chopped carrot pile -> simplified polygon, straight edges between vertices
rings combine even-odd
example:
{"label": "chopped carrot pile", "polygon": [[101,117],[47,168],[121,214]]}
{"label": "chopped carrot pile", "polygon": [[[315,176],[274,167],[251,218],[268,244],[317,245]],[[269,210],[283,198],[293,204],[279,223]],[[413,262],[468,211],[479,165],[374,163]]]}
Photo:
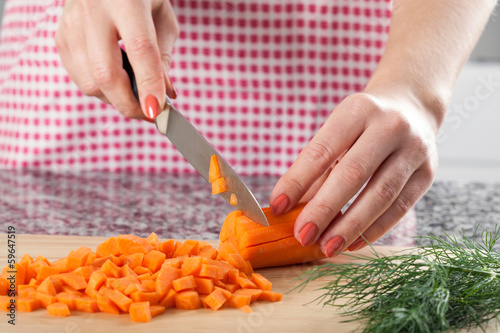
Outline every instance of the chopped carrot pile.
{"label": "chopped carrot pile", "polygon": [[[5,266],[0,277],[0,309],[8,311],[12,297],[7,296],[11,288],[16,290],[15,303],[18,311],[29,312],[45,307],[49,315],[58,316],[69,316],[72,311],[95,312],[105,312],[113,314],[128,313],[132,321],[147,322],[171,308],[194,310],[202,307],[216,310],[226,307],[238,308],[245,312],[251,312],[250,304],[257,300],[281,301],[281,294],[271,291],[271,282],[258,273],[253,273],[253,268],[249,261],[245,261],[232,244],[222,244],[219,250],[202,241],[188,240],[183,243],[172,240],[160,242],[157,235],[153,233],[146,238],[129,235],[121,235],[109,238],[97,247],[95,252],[84,246],[69,253],[67,257],[51,262],[41,255],[34,260],[28,253],[15,265],[15,269]],[[13,284],[6,278],[12,275],[14,270],[16,279]]]}
{"label": "chopped carrot pile", "polygon": [[[220,233],[220,240],[219,253],[223,258],[241,271],[244,271],[243,264],[235,260],[251,262],[251,267],[258,268],[298,264],[326,258],[317,243],[304,247],[297,241],[294,235],[294,223],[306,203],[300,203],[294,208],[279,217],[272,214],[270,208],[262,208],[270,226],[263,226],[243,215],[241,211],[232,211],[226,218]],[[245,288],[256,284],[259,289],[266,290],[271,287],[262,280],[260,275],[256,274],[251,279],[241,278],[239,284],[243,283]],[[274,300],[274,296],[265,296]]]}

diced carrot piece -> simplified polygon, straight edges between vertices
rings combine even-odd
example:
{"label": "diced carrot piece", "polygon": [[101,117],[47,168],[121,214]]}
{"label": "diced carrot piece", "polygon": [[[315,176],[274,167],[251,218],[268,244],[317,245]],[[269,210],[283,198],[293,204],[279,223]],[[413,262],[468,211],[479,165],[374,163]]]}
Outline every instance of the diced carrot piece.
{"label": "diced carrot piece", "polygon": [[126,256],[126,258],[124,264],[128,265],[132,270],[141,265],[144,257],[144,253],[134,253]]}
{"label": "diced carrot piece", "polygon": [[153,317],[155,317],[161,314],[165,311],[166,308],[162,306],[158,305],[150,305],[150,310],[152,318]]}
{"label": "diced carrot piece", "polygon": [[159,293],[155,292],[150,292],[136,291],[130,295],[131,299],[135,302],[148,302],[152,305],[157,305],[159,302],[160,297]]}
{"label": "diced carrot piece", "polygon": [[38,292],[53,296],[55,296],[57,293],[53,283],[51,279],[51,277],[46,277],[48,278],[44,279],[42,283],[38,286],[37,291]]}
{"label": "diced carrot piece", "polygon": [[49,305],[57,302],[57,298],[58,297],[47,294],[39,292],[36,292],[35,297],[36,299],[40,301],[42,307],[46,308]]}
{"label": "diced carrot piece", "polygon": [[0,310],[7,311],[11,310],[10,309],[10,307],[15,307],[15,300],[16,299],[12,298],[12,302],[10,297],[3,295],[1,296],[0,297]]}
{"label": "diced carrot piece", "polygon": [[189,275],[190,276],[185,276],[178,279],[172,281],[172,285],[175,291],[179,292],[182,291],[196,288],[196,283],[193,276]]}
{"label": "diced carrot piece", "polygon": [[233,193],[231,193],[230,198],[230,204],[233,205],[233,206],[238,204],[238,201],[236,195]]}
{"label": "diced carrot piece", "polygon": [[198,275],[200,276],[198,277],[203,277],[216,279],[220,279],[224,276],[223,275],[221,271],[218,267],[212,265],[204,264],[203,264]]}
{"label": "diced carrot piece", "polygon": [[101,269],[101,273],[102,271],[106,276],[111,277],[118,278],[120,275],[120,268],[116,265],[110,260],[108,260],[102,265]]}
{"label": "diced carrot piece", "polygon": [[212,247],[205,247],[199,251],[198,256],[212,259],[216,259],[218,253],[216,249]]}
{"label": "diced carrot piece", "polygon": [[149,302],[135,302],[131,304],[129,313],[130,313],[131,320],[135,322],[149,322],[152,318],[150,306]]}
{"label": "diced carrot piece", "polygon": [[173,267],[169,266],[163,265],[160,270],[155,283],[156,291],[159,293],[160,297],[164,296],[172,287],[172,281],[178,279],[180,275],[177,269]]}
{"label": "diced carrot piece", "polygon": [[97,295],[97,304],[100,311],[113,314],[120,314],[120,310],[119,309],[107,296],[103,295]]}
{"label": "diced carrot piece", "polygon": [[176,308],[180,309],[191,310],[200,309],[201,305],[200,299],[198,293],[195,291],[182,291],[184,292],[177,293],[175,296],[175,304]]}
{"label": "diced carrot piece", "polygon": [[258,287],[258,288],[263,290],[264,291],[270,291],[272,288],[272,283],[260,274],[256,273],[253,273],[252,276],[252,282],[254,282]]}
{"label": "diced carrot piece", "polygon": [[56,295],[57,301],[58,302],[66,304],[70,310],[71,311],[75,310],[75,298],[79,297],[78,296],[65,292],[61,292]]}
{"label": "diced carrot piece", "polygon": [[29,285],[32,286],[38,286],[41,282],[37,280],[34,278],[30,280]]}
{"label": "diced carrot piece", "polygon": [[218,267],[219,271],[220,269],[219,275],[220,273],[219,279],[226,281],[227,277],[227,273],[228,273],[230,269],[234,269],[234,267],[230,264],[224,261],[215,260],[207,259],[209,258],[204,258],[204,264],[206,264]]}
{"label": "diced carrot piece", "polygon": [[121,253],[129,254],[134,253],[147,253],[153,249],[147,240],[133,235],[120,235],[116,237],[118,243],[118,247]]}
{"label": "diced carrot piece", "polygon": [[63,303],[54,303],[47,306],[48,313],[49,315],[58,316],[68,316],[70,315],[70,311],[67,305]]}
{"label": "diced carrot piece", "polygon": [[137,276],[137,280],[139,281],[148,280],[152,279],[152,275],[148,272]]}
{"label": "diced carrot piece", "polygon": [[128,277],[125,277],[114,280],[111,284],[112,288],[117,290],[123,293],[128,286],[128,285],[132,283],[136,283],[136,281],[138,281]]}
{"label": "diced carrot piece", "polygon": [[127,312],[129,311],[129,308],[132,303],[132,299],[126,296],[120,292],[116,290],[109,290],[109,292],[107,292],[105,296],[109,298],[114,304],[118,306],[122,311]]}
{"label": "diced carrot piece", "polygon": [[61,280],[64,284],[69,286],[76,290],[81,290],[86,288],[88,284],[84,277],[81,275],[73,273],[64,273],[62,274],[58,274],[56,277]]}
{"label": "diced carrot piece", "polygon": [[208,182],[211,183],[217,179],[221,177],[220,169],[217,156],[215,154],[211,156],[209,167],[209,178]]}
{"label": "diced carrot piece", "polygon": [[34,298],[25,298],[21,297],[16,300],[16,307],[18,311],[23,312],[31,312],[36,310],[40,308],[42,306],[41,305],[40,301]]}
{"label": "diced carrot piece", "polygon": [[214,195],[222,193],[227,191],[227,187],[226,182],[224,177],[220,177],[212,182],[212,195]]}
{"label": "diced carrot piece", "polygon": [[93,251],[90,248],[86,247],[81,247],[75,251],[71,251],[67,257],[66,265],[63,271],[65,272],[69,272],[74,270],[77,268],[85,265],[87,260],[88,255]]}
{"label": "diced carrot piece", "polygon": [[231,211],[227,216],[223,224],[219,237],[221,242],[226,242],[229,238],[234,237],[235,232],[236,218],[242,215],[242,211]]}
{"label": "diced carrot piece", "polygon": [[14,281],[16,293],[19,285],[21,285],[25,283],[25,274],[26,272],[23,266],[18,263],[14,263],[12,269],[11,266],[13,265],[9,265],[3,268],[2,273],[2,275],[6,278],[11,277],[9,276],[14,276]]}
{"label": "diced carrot piece", "polygon": [[95,270],[91,275],[87,286],[85,290],[85,293],[89,296],[94,296],[97,291],[106,281],[107,277],[101,270]]}
{"label": "diced carrot piece", "polygon": [[210,294],[214,289],[214,283],[212,279],[206,278],[194,278],[196,285],[195,291],[196,291],[200,294]]}
{"label": "diced carrot piece", "polygon": [[166,259],[163,265],[163,266],[168,265],[166,266],[170,266],[174,268],[178,268],[180,264],[180,259],[178,258],[169,258],[171,259]]}
{"label": "diced carrot piece", "polygon": [[242,287],[240,288],[249,289],[258,289],[258,286],[255,284],[250,280],[246,278],[242,277],[238,277],[238,284]]}
{"label": "diced carrot piece", "polygon": [[170,308],[175,306],[175,297],[177,294],[174,289],[170,289],[167,294],[163,296],[164,297],[160,299],[159,304],[160,305],[165,307],[166,308]]}
{"label": "diced carrot piece", "polygon": [[230,298],[227,303],[227,306],[237,308],[241,308],[241,307],[246,305],[250,305],[251,301],[251,295],[237,294],[232,294]]}
{"label": "diced carrot piece", "polygon": [[263,290],[259,297],[258,296],[258,300],[268,301],[273,302],[277,302],[282,300],[282,294],[273,291],[267,290]]}
{"label": "diced carrot piece", "polygon": [[240,310],[246,313],[252,313],[253,311],[249,305],[244,305],[238,308],[240,309]]}
{"label": "diced carrot piece", "polygon": [[174,258],[186,255],[197,255],[199,250],[199,242],[194,240],[186,240],[185,242],[176,249],[173,255]]}
{"label": "diced carrot piece", "polygon": [[51,264],[49,260],[43,256],[41,255],[39,255],[35,260],[35,262],[43,262],[50,266]]}
{"label": "diced carrot piece", "polygon": [[235,295],[250,295],[251,297],[251,301],[252,303],[256,301],[260,296],[262,292],[262,290],[258,289],[239,289],[234,292]]}
{"label": "diced carrot piece", "polygon": [[21,289],[18,292],[18,296],[22,298],[35,298],[36,292],[35,288],[31,286],[28,285],[29,288]]}
{"label": "diced carrot piece", "polygon": [[62,288],[62,292],[68,293],[75,296],[81,296],[82,294],[82,293],[69,286],[65,285],[63,285]]}
{"label": "diced carrot piece", "polygon": [[112,262],[112,258],[113,256],[109,255],[111,256],[108,256],[100,258],[96,258],[90,265],[94,267],[102,267],[102,266],[106,261],[111,260]]}
{"label": "diced carrot piece", "polygon": [[222,291],[222,289],[216,289],[210,294],[205,298],[203,302],[208,305],[208,306],[214,310],[217,310],[225,304],[227,300]]}
{"label": "diced carrot piece", "polygon": [[90,313],[97,312],[99,311],[99,307],[98,307],[96,299],[93,299],[89,297],[78,297],[76,298],[75,299],[75,307],[77,311],[81,311]]}
{"label": "diced carrot piece", "polygon": [[158,235],[156,233],[152,232],[146,239],[152,247],[153,249],[157,249],[160,244]]}
{"label": "diced carrot piece", "polygon": [[87,262],[86,260],[85,266],[90,266],[94,261],[97,257],[95,252],[91,252],[91,254],[90,252],[87,258]]}
{"label": "diced carrot piece", "polygon": [[185,259],[181,269],[181,274],[182,276],[193,275],[197,275],[199,272],[201,268],[202,262],[202,257],[189,257]]}
{"label": "diced carrot piece", "polygon": [[25,254],[18,263],[27,271],[29,265],[33,263],[34,261],[34,260],[29,254]]}
{"label": "diced carrot piece", "polygon": [[232,284],[238,284],[238,281],[239,273],[238,269],[232,269],[228,271],[227,277],[227,281]]}
{"label": "diced carrot piece", "polygon": [[7,295],[10,283],[9,282],[5,277],[1,276],[0,277],[0,295]]}
{"label": "diced carrot piece", "polygon": [[224,243],[219,246],[219,255],[230,264],[241,271],[241,270],[245,270],[247,268],[247,264],[236,248],[232,243]]}
{"label": "diced carrot piece", "polygon": [[159,250],[167,255],[167,257],[171,256],[174,253],[175,249],[175,240],[171,239],[170,240],[163,242],[159,245]]}
{"label": "diced carrot piece", "polygon": [[142,266],[138,266],[133,269],[135,273],[139,275],[139,276],[148,273],[146,274],[151,274],[151,271],[147,268]]}
{"label": "diced carrot piece", "polygon": [[96,250],[96,257],[99,258],[106,257],[110,255],[116,255],[120,254],[120,252],[117,239],[115,237],[111,237],[99,245]]}
{"label": "diced carrot piece", "polygon": [[123,277],[130,277],[137,278],[137,276],[138,276],[136,272],[134,272],[132,268],[130,268],[128,264],[126,264],[120,268],[120,275]]}
{"label": "diced carrot piece", "polygon": [[215,285],[214,290],[220,289],[226,299],[229,299],[231,297],[232,293],[229,291],[223,288],[221,288],[216,286]]}
{"label": "diced carrot piece", "polygon": [[141,283],[148,291],[152,292],[156,290],[156,284],[154,280],[150,279],[145,279],[147,280],[142,280]]}
{"label": "diced carrot piece", "polygon": [[126,296],[130,296],[132,293],[140,290],[141,291],[145,291],[145,288],[139,283],[132,283],[128,285],[123,292]]}
{"label": "diced carrot piece", "polygon": [[79,267],[72,272],[73,273],[79,275],[80,275],[84,278],[86,282],[88,282],[90,278],[90,276],[95,269],[95,267],[91,266],[81,266],[83,267]]}
{"label": "diced carrot piece", "polygon": [[214,286],[224,289],[226,289],[226,284],[219,280],[214,280]]}
{"label": "diced carrot piece", "polygon": [[151,276],[152,281],[153,280],[156,280],[158,275],[159,275],[159,270]]}
{"label": "diced carrot piece", "polygon": [[[67,264],[68,258],[69,257],[65,257],[58,260],[56,260],[49,265],[47,266],[50,266],[59,270],[59,272],[64,272]],[[44,262],[39,261],[39,262],[36,263],[40,264],[47,265],[45,262]],[[31,266],[30,264],[29,268]]]}
{"label": "diced carrot piece", "polygon": [[153,250],[145,254],[143,259],[142,266],[146,267],[153,273],[157,272],[166,259],[166,255],[162,252],[154,250]]}

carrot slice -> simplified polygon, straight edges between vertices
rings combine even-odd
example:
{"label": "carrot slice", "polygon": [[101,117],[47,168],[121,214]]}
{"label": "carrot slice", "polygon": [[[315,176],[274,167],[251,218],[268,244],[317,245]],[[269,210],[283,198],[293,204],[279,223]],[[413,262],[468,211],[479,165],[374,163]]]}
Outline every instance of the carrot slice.
{"label": "carrot slice", "polygon": [[96,294],[97,290],[99,290],[102,285],[106,282],[107,276],[101,270],[97,270],[92,273],[90,277],[89,281],[85,289],[85,293],[89,296],[91,296],[91,297]]}
{"label": "carrot slice", "polygon": [[91,313],[100,311],[96,300],[89,297],[79,297],[75,298],[75,307],[77,311],[81,311]]}
{"label": "carrot slice", "polygon": [[23,297],[16,299],[16,307],[18,311],[23,312],[31,312],[36,310],[40,308],[42,306],[41,305],[40,301],[34,298],[21,298]]}
{"label": "carrot slice", "polygon": [[175,306],[175,297],[177,294],[174,289],[170,289],[166,295],[159,301],[159,305],[160,305],[166,308],[170,308]]}
{"label": "carrot slice", "polygon": [[243,277],[238,277],[238,284],[242,287],[240,288],[249,289],[258,289],[258,286],[248,279]]}
{"label": "carrot slice", "polygon": [[185,242],[176,249],[173,255],[174,258],[186,255],[197,255],[199,250],[199,242],[194,240],[186,240]]}
{"label": "carrot slice", "polygon": [[53,296],[55,296],[57,293],[52,280],[51,277],[48,277],[38,286],[37,290],[38,292]]}
{"label": "carrot slice", "polygon": [[18,263],[13,263],[13,268],[9,267],[12,265],[9,265],[3,268],[2,272],[2,276],[6,278],[13,276],[14,278],[14,283],[16,292],[19,285],[25,284],[25,276],[26,272],[23,266]]}
{"label": "carrot slice", "polygon": [[142,266],[146,267],[153,273],[157,272],[165,261],[166,257],[165,253],[155,250],[153,250],[145,254],[143,259]]}
{"label": "carrot slice", "polygon": [[191,310],[200,309],[201,305],[200,299],[198,293],[195,291],[182,291],[184,292],[177,293],[175,296],[175,304],[176,308],[180,309]]}
{"label": "carrot slice", "polygon": [[212,182],[212,195],[214,195],[222,193],[227,191],[227,187],[226,182],[224,177],[220,177]]}
{"label": "carrot slice", "polygon": [[175,257],[177,258],[172,258],[166,259],[163,265],[164,266],[170,266],[174,268],[179,268],[181,261],[179,257]]}
{"label": "carrot slice", "polygon": [[109,259],[102,265],[101,269],[101,273],[102,271],[107,277],[111,277],[118,278],[120,275],[120,268],[110,260]]}
{"label": "carrot slice", "polygon": [[157,249],[160,244],[158,235],[156,233],[152,232],[146,239],[152,247],[153,249]]}
{"label": "carrot slice", "polygon": [[47,294],[39,292],[36,292],[35,297],[36,299],[40,301],[41,305],[45,308],[49,305],[57,302],[57,297]]}
{"label": "carrot slice", "polygon": [[165,311],[166,308],[162,306],[158,305],[150,305],[150,307],[151,317],[155,317],[161,314]]}
{"label": "carrot slice", "polygon": [[133,293],[130,296],[134,302],[149,302],[151,306],[152,305],[157,305],[159,302],[160,296],[158,292],[149,292],[137,291]]}
{"label": "carrot slice", "polygon": [[115,237],[111,237],[102,243],[98,246],[97,245],[96,254],[97,258],[100,258],[105,257],[111,255],[118,255],[120,252],[117,239]]}
{"label": "carrot slice", "polygon": [[236,308],[240,308],[246,305],[246,306],[250,305],[252,299],[251,295],[237,294],[232,294],[230,298],[227,303],[227,306]]}
{"label": "carrot slice", "polygon": [[171,239],[170,240],[163,242],[159,245],[159,251],[160,251],[164,253],[168,256],[170,256],[174,253],[175,249],[175,240]]}
{"label": "carrot slice", "polygon": [[56,295],[57,301],[57,302],[66,304],[68,307],[70,311],[76,310],[75,309],[75,298],[79,297],[78,296],[65,292],[61,292]]}
{"label": "carrot slice", "polygon": [[145,239],[132,235],[120,235],[116,237],[120,253],[128,254],[137,253],[147,253],[153,249],[149,242]]}
{"label": "carrot slice", "polygon": [[131,320],[135,322],[147,322],[151,321],[152,316],[151,314],[150,303],[148,302],[135,302],[130,305],[130,312],[129,310]]}
{"label": "carrot slice", "polygon": [[262,292],[262,290],[256,289],[239,289],[234,292],[234,295],[247,295],[251,296],[251,301],[252,303],[256,301],[260,296]]}
{"label": "carrot slice", "polygon": [[63,303],[54,303],[47,306],[48,313],[49,315],[58,316],[68,316],[70,315],[70,311],[67,305]]}
{"label": "carrot slice", "polygon": [[113,314],[120,314],[120,310],[119,309],[107,296],[103,295],[97,295],[97,304],[100,311]]}
{"label": "carrot slice", "polygon": [[185,259],[183,265],[182,263],[181,274],[182,276],[193,275],[197,275],[199,272],[201,268],[202,264],[202,257],[190,257]]}
{"label": "carrot slice", "polygon": [[56,277],[61,280],[64,284],[69,286],[76,290],[81,290],[86,288],[88,284],[83,276],[78,274],[72,273],[64,273],[62,274],[58,274]]}
{"label": "carrot slice", "polygon": [[108,291],[110,292],[106,292],[105,296],[107,297],[121,310],[125,312],[128,312],[131,304],[133,303],[132,299],[126,296],[120,292],[112,289]]}
{"label": "carrot slice", "polygon": [[195,291],[196,291],[200,294],[210,294],[214,289],[214,283],[212,279],[206,278],[194,278],[196,285]]}
{"label": "carrot slice", "polygon": [[272,283],[260,274],[256,273],[253,273],[251,278],[253,283],[257,285],[259,289],[261,289],[264,291],[270,291],[272,288]]}
{"label": "carrot slice", "polygon": [[72,271],[77,268],[85,265],[87,261],[87,259],[89,255],[92,251],[93,250],[87,247],[81,247],[75,251],[71,251],[67,257],[66,264],[63,270],[60,271],[68,272]]}
{"label": "carrot slice", "polygon": [[218,251],[214,248],[210,246],[211,247],[206,247],[200,250],[198,254],[198,256],[206,258],[215,259],[216,259],[217,255],[218,255]]}
{"label": "carrot slice", "polygon": [[216,279],[221,279],[222,275],[221,271],[218,267],[213,265],[203,264],[201,267],[199,274],[199,277],[211,278]]}
{"label": "carrot slice", "polygon": [[29,288],[19,289],[18,294],[19,297],[24,298],[35,298],[36,291],[34,287],[28,285]]}
{"label": "carrot slice", "polygon": [[233,205],[233,206],[238,204],[238,201],[236,195],[233,193],[231,193],[230,198],[230,204]]}
{"label": "carrot slice", "polygon": [[260,300],[268,301],[273,302],[277,302],[282,300],[282,294],[272,291],[268,290],[264,290],[258,298]]}
{"label": "carrot slice", "polygon": [[209,168],[209,178],[208,182],[211,183],[217,179],[221,177],[221,174],[218,161],[217,154],[216,156],[215,154],[211,156]]}
{"label": "carrot slice", "polygon": [[227,299],[222,291],[222,289],[216,289],[205,298],[203,302],[207,305],[214,310],[218,310],[220,308],[226,303]]}
{"label": "carrot slice", "polygon": [[85,280],[87,283],[90,277],[90,276],[95,269],[95,267],[88,265],[89,266],[85,266],[79,267],[72,272],[73,273],[82,276]]}
{"label": "carrot slice", "polygon": [[144,255],[144,253],[135,253],[127,255],[126,255],[125,259],[124,264],[128,265],[132,270],[141,265],[143,261]]}
{"label": "carrot slice", "polygon": [[196,288],[196,283],[194,277],[191,275],[187,276],[185,276],[178,279],[172,281],[172,285],[174,290],[177,292],[183,291]]}

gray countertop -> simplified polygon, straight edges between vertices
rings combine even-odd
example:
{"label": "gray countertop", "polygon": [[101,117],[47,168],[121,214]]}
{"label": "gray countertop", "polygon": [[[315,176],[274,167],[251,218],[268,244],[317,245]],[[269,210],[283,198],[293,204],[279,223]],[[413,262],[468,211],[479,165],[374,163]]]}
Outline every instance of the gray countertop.
{"label": "gray countertop", "polygon": [[[108,236],[120,234],[135,234],[139,236],[146,236],[153,231],[163,238],[217,239],[219,231],[225,217],[232,209],[221,198],[212,196],[210,185],[197,175],[128,174],[122,173],[90,172],[79,174],[58,174],[41,171],[23,171],[1,170],[0,175],[0,230],[6,231],[9,225],[13,225],[18,233],[51,234],[94,236]],[[500,219],[500,184],[493,184],[469,182],[447,182],[437,181],[411,212],[394,228],[375,244],[414,246],[417,241],[414,237],[431,233],[441,235],[445,232],[458,235],[461,229],[470,237],[479,224],[479,230],[493,230]],[[243,177],[261,204],[267,205],[268,197],[278,177]]]}

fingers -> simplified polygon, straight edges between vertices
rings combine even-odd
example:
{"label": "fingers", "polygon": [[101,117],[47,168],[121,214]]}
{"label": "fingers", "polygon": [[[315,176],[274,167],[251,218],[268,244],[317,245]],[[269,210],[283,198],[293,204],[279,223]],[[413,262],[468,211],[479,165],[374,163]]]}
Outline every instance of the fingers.
{"label": "fingers", "polygon": [[351,240],[356,239],[351,243],[347,241],[349,251],[359,250],[367,245],[365,238],[368,242],[372,243],[381,237],[398,223],[404,216],[426,192],[432,184],[433,172],[428,166],[424,166],[415,172],[408,181],[401,192],[388,209],[379,217],[362,233],[363,237],[359,236],[359,233],[351,236]]}
{"label": "fingers", "polygon": [[346,154],[335,168],[314,197],[304,208],[296,220],[294,230],[296,237],[304,246],[308,246],[316,241],[345,204],[355,195],[385,160],[394,150],[397,144],[394,140],[388,140],[386,136],[380,135],[378,126],[372,126],[360,137],[354,145]]}
{"label": "fingers", "polygon": [[175,100],[177,94],[168,76],[172,60],[172,53],[175,42],[179,34],[179,27],[176,19],[175,18],[175,14],[169,1],[162,1],[158,9],[154,11],[153,18],[156,30],[158,45],[163,68],[167,95]]}
{"label": "fingers", "polygon": [[[152,8],[147,7],[151,3],[139,1],[129,1],[126,6],[120,6],[111,13],[113,21],[124,43],[125,48],[136,77],[140,102],[146,116],[153,118],[157,117],[157,112],[163,108],[165,92],[166,91],[164,73],[160,57],[160,53],[157,41],[154,23],[151,14]],[[153,96],[159,104],[159,108],[149,107],[146,103],[147,96]],[[153,114],[148,113],[152,110]],[[116,55],[118,57],[118,49]]]}
{"label": "fingers", "polygon": [[341,155],[344,152],[351,147],[364,130],[366,123],[365,108],[373,108],[373,103],[365,98],[358,98],[351,96],[336,107],[325,123],[306,147],[302,150],[297,159],[290,168],[279,180],[272,191],[269,202],[273,213],[277,215],[284,213],[294,206],[304,195],[311,186]]}

